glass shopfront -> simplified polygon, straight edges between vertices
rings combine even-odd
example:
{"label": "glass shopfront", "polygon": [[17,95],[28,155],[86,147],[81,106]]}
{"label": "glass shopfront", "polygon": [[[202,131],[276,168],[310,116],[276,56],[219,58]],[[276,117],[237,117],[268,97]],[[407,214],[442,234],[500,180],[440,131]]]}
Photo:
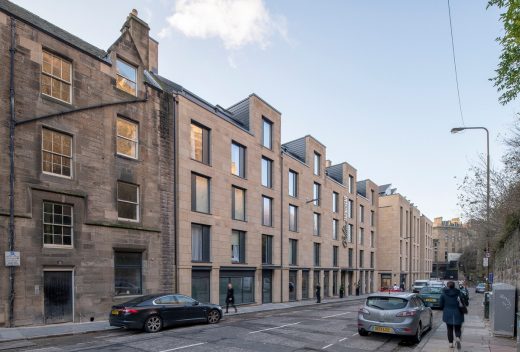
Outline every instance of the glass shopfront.
{"label": "glass shopfront", "polygon": [[255,302],[254,292],[255,274],[255,270],[220,270],[219,289],[219,305],[225,305],[225,301],[228,283],[231,283],[233,287],[234,293],[235,304],[246,304]]}

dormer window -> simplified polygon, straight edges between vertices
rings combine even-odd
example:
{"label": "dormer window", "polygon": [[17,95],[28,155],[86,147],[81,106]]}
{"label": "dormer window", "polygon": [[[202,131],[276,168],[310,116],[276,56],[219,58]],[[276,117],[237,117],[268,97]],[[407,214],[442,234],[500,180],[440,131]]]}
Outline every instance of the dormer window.
{"label": "dormer window", "polygon": [[126,62],[118,58],[116,66],[117,68],[117,79],[116,84],[117,88],[135,96],[136,94],[136,81],[137,69],[133,66]]}

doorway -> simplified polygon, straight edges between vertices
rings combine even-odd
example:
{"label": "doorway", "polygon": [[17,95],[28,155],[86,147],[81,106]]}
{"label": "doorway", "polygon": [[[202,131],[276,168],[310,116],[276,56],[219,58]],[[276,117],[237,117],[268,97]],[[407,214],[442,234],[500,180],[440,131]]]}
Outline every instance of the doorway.
{"label": "doorway", "polygon": [[73,271],[44,271],[44,318],[45,324],[51,324],[69,322],[73,321]]}
{"label": "doorway", "polygon": [[262,270],[262,303],[272,303],[272,270]]}

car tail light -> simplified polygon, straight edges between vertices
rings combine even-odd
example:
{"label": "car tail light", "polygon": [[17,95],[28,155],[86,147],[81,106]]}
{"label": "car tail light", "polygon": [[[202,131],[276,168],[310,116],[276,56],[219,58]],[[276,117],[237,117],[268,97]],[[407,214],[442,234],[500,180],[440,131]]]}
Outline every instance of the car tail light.
{"label": "car tail light", "polygon": [[138,310],[134,309],[126,308],[120,309],[121,313],[126,314],[134,314],[138,313]]}
{"label": "car tail light", "polygon": [[365,314],[369,315],[370,313],[367,309],[363,308],[360,308],[359,311],[360,314]]}
{"label": "car tail light", "polygon": [[406,317],[415,316],[417,312],[414,310],[407,310],[409,311],[404,311],[397,314],[396,316],[399,317]]}

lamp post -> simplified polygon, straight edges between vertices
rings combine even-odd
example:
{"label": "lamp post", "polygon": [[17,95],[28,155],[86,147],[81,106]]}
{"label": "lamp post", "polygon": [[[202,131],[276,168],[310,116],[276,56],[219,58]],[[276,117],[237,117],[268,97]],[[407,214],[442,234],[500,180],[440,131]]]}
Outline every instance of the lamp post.
{"label": "lamp post", "polygon": [[[457,127],[451,129],[451,133],[455,134],[464,130],[477,129],[483,130],[486,132],[487,152],[487,160],[486,164],[487,168],[487,189],[486,210],[486,220],[487,224],[486,233],[486,256],[488,256],[490,251],[489,234],[490,207],[490,164],[489,141],[489,132],[487,128],[483,127]],[[489,263],[488,261],[487,270],[487,278],[486,289],[489,290]]]}

